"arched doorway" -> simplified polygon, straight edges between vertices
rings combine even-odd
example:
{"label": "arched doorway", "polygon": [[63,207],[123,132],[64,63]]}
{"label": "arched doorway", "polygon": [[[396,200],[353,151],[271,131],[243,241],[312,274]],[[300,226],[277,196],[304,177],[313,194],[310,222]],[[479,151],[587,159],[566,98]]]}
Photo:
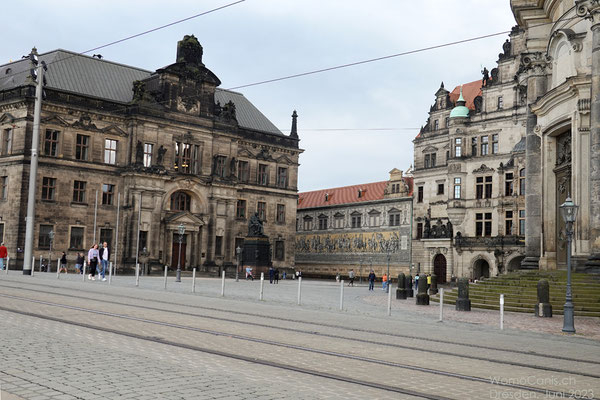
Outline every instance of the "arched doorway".
{"label": "arched doorway", "polygon": [[490,276],[490,270],[489,263],[484,259],[479,259],[474,263],[473,272],[473,279],[489,278]]}
{"label": "arched doorway", "polygon": [[434,273],[437,277],[437,282],[440,283],[446,283],[446,278],[447,264],[445,256],[441,254],[437,254],[434,259]]}
{"label": "arched doorway", "polygon": [[510,272],[515,271],[520,269],[521,261],[526,257],[522,256],[519,256],[514,258],[510,261],[509,262],[507,266],[507,271]]}

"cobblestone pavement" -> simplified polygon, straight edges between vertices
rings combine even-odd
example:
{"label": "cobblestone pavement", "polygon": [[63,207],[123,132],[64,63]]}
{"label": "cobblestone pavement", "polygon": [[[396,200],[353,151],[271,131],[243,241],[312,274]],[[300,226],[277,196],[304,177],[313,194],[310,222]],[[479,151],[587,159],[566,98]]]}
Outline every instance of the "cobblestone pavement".
{"label": "cobblestone pavement", "polygon": [[[258,301],[260,282],[226,280],[225,297],[221,297],[221,280],[206,278],[196,279],[196,294],[192,294],[190,278],[177,285],[171,277],[165,292],[162,278],[143,277],[137,289],[132,277],[115,277],[110,287],[106,282],[81,280],[81,276],[63,276],[57,281],[55,274],[37,274],[32,278],[12,272],[0,277],[0,306],[24,312],[37,313],[77,323],[207,348],[233,352],[239,355],[362,380],[406,388],[450,398],[492,398],[504,395],[528,395],[532,398],[550,398],[541,393],[437,375],[424,371],[365,361],[371,359],[393,364],[407,362],[413,367],[438,369],[449,373],[511,381],[552,391],[600,391],[598,379],[584,374],[600,365],[568,360],[545,359],[535,354],[550,354],[600,363],[599,343],[579,337],[568,337],[516,330],[508,318],[504,324],[512,329],[501,331],[485,322],[495,313],[470,313],[477,316],[467,324],[456,320],[440,324],[436,322],[438,306],[419,307],[393,299],[392,316],[387,316],[387,296],[380,289],[369,293],[365,287],[345,287],[344,311],[339,311],[340,284],[309,280],[302,283],[302,306],[296,306],[298,282],[286,281],[276,285],[264,284],[264,301]],[[266,398],[375,398],[413,398],[405,395],[242,361],[207,353],[50,320],[0,311],[3,329],[0,351],[0,383],[3,392],[29,399],[172,398]],[[84,310],[58,308],[49,303],[63,304],[188,327],[158,326],[145,321],[93,314]],[[548,363],[574,374],[540,370]],[[491,361],[458,357],[463,353],[489,357]],[[501,349],[526,350],[531,354],[507,353]],[[7,295],[42,301],[37,303],[6,297]],[[252,340],[266,338],[285,347]],[[512,360],[532,367],[508,365]],[[499,349],[477,348],[478,344]],[[535,324],[523,318],[522,324]],[[449,309],[444,315],[453,318]],[[581,321],[575,320],[579,332]]]}

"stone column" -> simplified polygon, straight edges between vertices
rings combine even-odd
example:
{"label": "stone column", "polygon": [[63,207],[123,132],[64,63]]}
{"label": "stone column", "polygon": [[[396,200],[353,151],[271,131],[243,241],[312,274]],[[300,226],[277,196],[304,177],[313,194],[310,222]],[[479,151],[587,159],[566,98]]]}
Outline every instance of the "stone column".
{"label": "stone column", "polygon": [[590,242],[590,255],[585,265],[591,269],[596,269],[600,270],[600,2],[592,0],[586,0],[582,1],[576,1],[576,11],[578,16],[592,20],[592,55],[591,78],[590,131],[590,169],[589,182],[590,204],[589,222],[590,230],[589,234]]}
{"label": "stone column", "polygon": [[525,196],[526,218],[526,233],[525,238],[526,256],[521,265],[521,269],[538,269],[541,252],[542,202],[541,149],[541,140],[536,129],[537,125],[537,116],[531,111],[531,107],[546,90],[546,76],[545,72],[546,60],[541,53],[531,53],[524,56],[521,62],[526,65],[529,70],[529,76],[527,80],[527,100],[528,106],[526,124],[526,192]]}

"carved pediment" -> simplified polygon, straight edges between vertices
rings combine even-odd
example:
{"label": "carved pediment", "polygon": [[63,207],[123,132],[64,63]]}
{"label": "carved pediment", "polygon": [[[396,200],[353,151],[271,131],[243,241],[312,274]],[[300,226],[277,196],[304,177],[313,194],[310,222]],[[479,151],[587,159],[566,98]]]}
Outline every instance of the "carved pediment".
{"label": "carved pediment", "polygon": [[282,155],[282,156],[276,159],[276,162],[280,164],[294,165],[292,164],[294,164],[292,160],[285,155]]}
{"label": "carved pediment", "polygon": [[113,134],[114,135],[126,137],[127,133],[120,128],[119,126],[115,125],[111,125],[99,130],[100,132],[105,133]]}
{"label": "carved pediment", "polygon": [[61,117],[57,115],[54,114],[40,120],[42,124],[50,124],[57,125],[65,127],[67,127],[72,126],[66,120]]}
{"label": "carved pediment", "polygon": [[0,123],[12,123],[15,119],[15,117],[9,113],[4,113],[0,115]]}
{"label": "carved pediment", "polygon": [[266,148],[262,148],[256,156],[256,158],[260,160],[271,161],[275,161],[275,160],[270,153],[270,151]]}
{"label": "carved pediment", "polygon": [[428,153],[435,152],[439,149],[437,147],[430,145],[428,146],[427,146],[421,151],[424,153]]}
{"label": "carved pediment", "polygon": [[198,231],[201,226],[206,225],[202,218],[187,211],[181,212],[171,215],[167,216],[164,220],[165,223],[170,229],[177,230],[178,224],[182,224],[186,227],[186,231]]}
{"label": "carved pediment", "polygon": [[254,158],[255,156],[253,153],[246,148],[239,148],[237,154],[239,159],[241,157]]}
{"label": "carved pediment", "polygon": [[473,171],[474,174],[490,172],[494,171],[494,169],[486,166],[485,164],[482,164],[480,167],[474,170]]}

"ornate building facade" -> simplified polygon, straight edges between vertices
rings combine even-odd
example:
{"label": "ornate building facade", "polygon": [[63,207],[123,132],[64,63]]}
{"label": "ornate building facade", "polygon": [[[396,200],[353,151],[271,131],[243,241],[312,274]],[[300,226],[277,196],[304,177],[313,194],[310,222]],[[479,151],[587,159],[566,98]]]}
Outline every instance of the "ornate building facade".
{"label": "ornate building facade", "polygon": [[[154,72],[61,50],[39,55],[48,66],[47,79],[41,117],[34,242],[34,255],[47,257],[51,246],[54,258],[64,250],[70,259],[96,242],[108,241],[119,266],[132,266],[138,255],[155,264],[209,269],[231,266],[236,262],[235,249],[242,244],[247,232],[249,214],[259,212],[271,241],[274,266],[293,266],[299,149],[295,111],[291,134],[284,135],[240,93],[219,89],[220,81],[202,62],[203,49],[194,36],[186,36],[178,45],[176,62]],[[23,60],[0,66],[0,135],[0,240],[4,241],[17,264],[22,263],[29,176],[35,87],[30,76],[31,61]],[[183,235],[178,234],[181,224],[185,229]]]}
{"label": "ornate building facade", "polygon": [[524,255],[525,215],[525,182],[524,141],[526,112],[522,92],[513,79],[518,66],[515,62],[515,53],[522,44],[521,33],[515,29],[504,45],[496,67],[490,71],[484,69],[482,79],[457,87],[450,93],[442,84],[435,95],[435,102],[431,107],[428,121],[414,140],[414,174],[415,194],[413,198],[414,217],[413,230],[413,262],[420,273],[435,273],[442,284],[454,277],[466,277],[474,279],[492,276],[505,271],[519,268]]}
{"label": "ornate building facade", "polygon": [[324,276],[346,275],[353,268],[358,277],[367,276],[372,268],[379,277],[389,268],[392,277],[401,272],[409,272],[410,258],[410,241],[412,178],[409,173],[403,176],[403,171],[393,169],[390,173],[390,179],[386,181],[300,193],[296,221],[296,267],[302,271],[303,275]]}

